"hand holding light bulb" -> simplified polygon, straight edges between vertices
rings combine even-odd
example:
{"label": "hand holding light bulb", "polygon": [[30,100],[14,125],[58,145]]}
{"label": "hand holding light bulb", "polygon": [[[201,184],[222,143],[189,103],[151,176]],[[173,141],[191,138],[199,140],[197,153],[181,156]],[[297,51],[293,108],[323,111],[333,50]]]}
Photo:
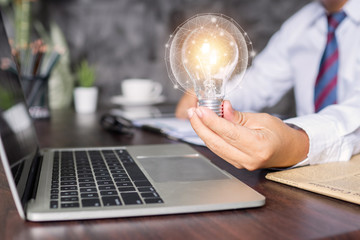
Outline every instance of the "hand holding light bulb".
{"label": "hand holding light bulb", "polygon": [[[269,167],[286,167],[291,166],[306,158],[309,148],[309,138],[303,130],[290,127],[279,119],[270,115],[261,113],[244,113],[235,111],[227,100],[223,102],[225,94],[235,88],[242,78],[253,54],[247,36],[233,20],[221,15],[203,14],[190,19],[176,29],[166,46],[166,60],[168,72],[176,87],[189,92],[195,92],[199,102],[199,107],[188,109],[188,115],[192,126],[198,135],[213,152],[236,167],[251,170]],[[182,105],[187,105],[191,107],[196,99],[188,96],[180,100]]]}
{"label": "hand holding light bulb", "polygon": [[265,113],[247,113],[235,111],[232,107],[229,101],[224,101],[224,118],[220,118],[212,111],[205,107],[190,108],[188,111],[191,124],[194,129],[210,150],[237,168],[245,168],[249,170],[253,170],[261,168],[278,167],[287,167],[292,166],[306,158],[309,148],[309,139],[307,135],[303,130],[290,127],[278,118]]}
{"label": "hand holding light bulb", "polygon": [[226,93],[232,90],[241,80],[250,61],[252,52],[251,43],[246,34],[234,20],[223,15],[215,14],[201,14],[189,19],[175,30],[166,45],[166,62],[170,78],[173,80],[175,88],[179,88],[185,91],[191,92],[195,92],[200,106],[205,106],[211,109],[219,116],[223,116],[222,103]]}

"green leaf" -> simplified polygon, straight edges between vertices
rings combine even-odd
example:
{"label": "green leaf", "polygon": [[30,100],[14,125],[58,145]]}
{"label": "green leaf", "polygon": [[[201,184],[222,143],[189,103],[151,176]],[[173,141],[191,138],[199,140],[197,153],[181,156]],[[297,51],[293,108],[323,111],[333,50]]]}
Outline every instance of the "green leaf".
{"label": "green leaf", "polygon": [[88,61],[84,60],[80,63],[80,64],[76,71],[77,76],[78,84],[80,87],[91,87],[94,85],[95,79],[95,69],[91,66],[89,65]]}

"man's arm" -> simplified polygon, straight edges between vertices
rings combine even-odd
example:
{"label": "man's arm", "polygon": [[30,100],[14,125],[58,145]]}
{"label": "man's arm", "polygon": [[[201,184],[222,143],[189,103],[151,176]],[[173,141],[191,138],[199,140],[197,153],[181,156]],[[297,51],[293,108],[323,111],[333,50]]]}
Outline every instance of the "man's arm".
{"label": "man's arm", "polygon": [[209,109],[203,107],[193,108],[189,109],[189,118],[194,129],[200,137],[211,150],[219,156],[233,165],[238,168],[245,168],[249,170],[253,170],[261,168],[278,167],[287,167],[292,166],[306,158],[309,147],[309,139],[304,131],[292,128],[277,118],[267,114],[259,113],[245,113],[234,111],[228,101],[224,101],[224,118],[219,117]]}
{"label": "man's arm", "polygon": [[351,156],[360,152],[360,87],[356,92],[356,86],[354,86],[353,92],[349,98],[342,103],[328,106],[318,113],[298,117],[286,120],[285,123],[293,124],[299,127],[305,131],[309,137],[309,150],[307,164],[315,164],[338,161],[348,161],[351,157]]}

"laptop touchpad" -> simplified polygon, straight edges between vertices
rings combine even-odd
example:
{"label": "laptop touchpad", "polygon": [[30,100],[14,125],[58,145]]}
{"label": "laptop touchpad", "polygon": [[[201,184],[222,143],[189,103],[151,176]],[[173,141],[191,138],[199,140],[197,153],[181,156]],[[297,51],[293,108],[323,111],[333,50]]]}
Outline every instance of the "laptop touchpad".
{"label": "laptop touchpad", "polygon": [[179,182],[194,181],[217,180],[230,178],[218,169],[210,164],[206,159],[196,156],[187,156],[165,157],[161,156],[159,157],[143,157],[138,160],[153,180],[157,182]]}

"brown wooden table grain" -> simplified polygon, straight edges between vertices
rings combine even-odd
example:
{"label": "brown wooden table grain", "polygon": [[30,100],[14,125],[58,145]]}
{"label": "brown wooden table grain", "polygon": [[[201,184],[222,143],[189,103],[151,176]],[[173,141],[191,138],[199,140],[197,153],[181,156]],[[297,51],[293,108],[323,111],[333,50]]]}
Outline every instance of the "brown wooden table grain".
{"label": "brown wooden table grain", "polygon": [[[103,239],[186,239],[289,239],[360,239],[360,206],[316,194],[266,180],[264,177],[268,170],[249,171],[236,169],[215,155],[206,148],[193,146],[199,151],[220,167],[232,174],[262,194],[266,196],[266,205],[259,208],[188,214],[96,220],[38,223],[23,221],[18,215],[5,177],[2,165],[0,167],[0,239],[37,239]],[[86,115],[75,114],[71,109],[66,111],[54,111],[50,120],[39,120],[34,122],[39,136],[39,143],[41,147],[73,147],[96,146],[111,146],[141,144],[176,143],[158,134],[136,130],[133,138],[102,130],[99,124],[101,113]]]}

